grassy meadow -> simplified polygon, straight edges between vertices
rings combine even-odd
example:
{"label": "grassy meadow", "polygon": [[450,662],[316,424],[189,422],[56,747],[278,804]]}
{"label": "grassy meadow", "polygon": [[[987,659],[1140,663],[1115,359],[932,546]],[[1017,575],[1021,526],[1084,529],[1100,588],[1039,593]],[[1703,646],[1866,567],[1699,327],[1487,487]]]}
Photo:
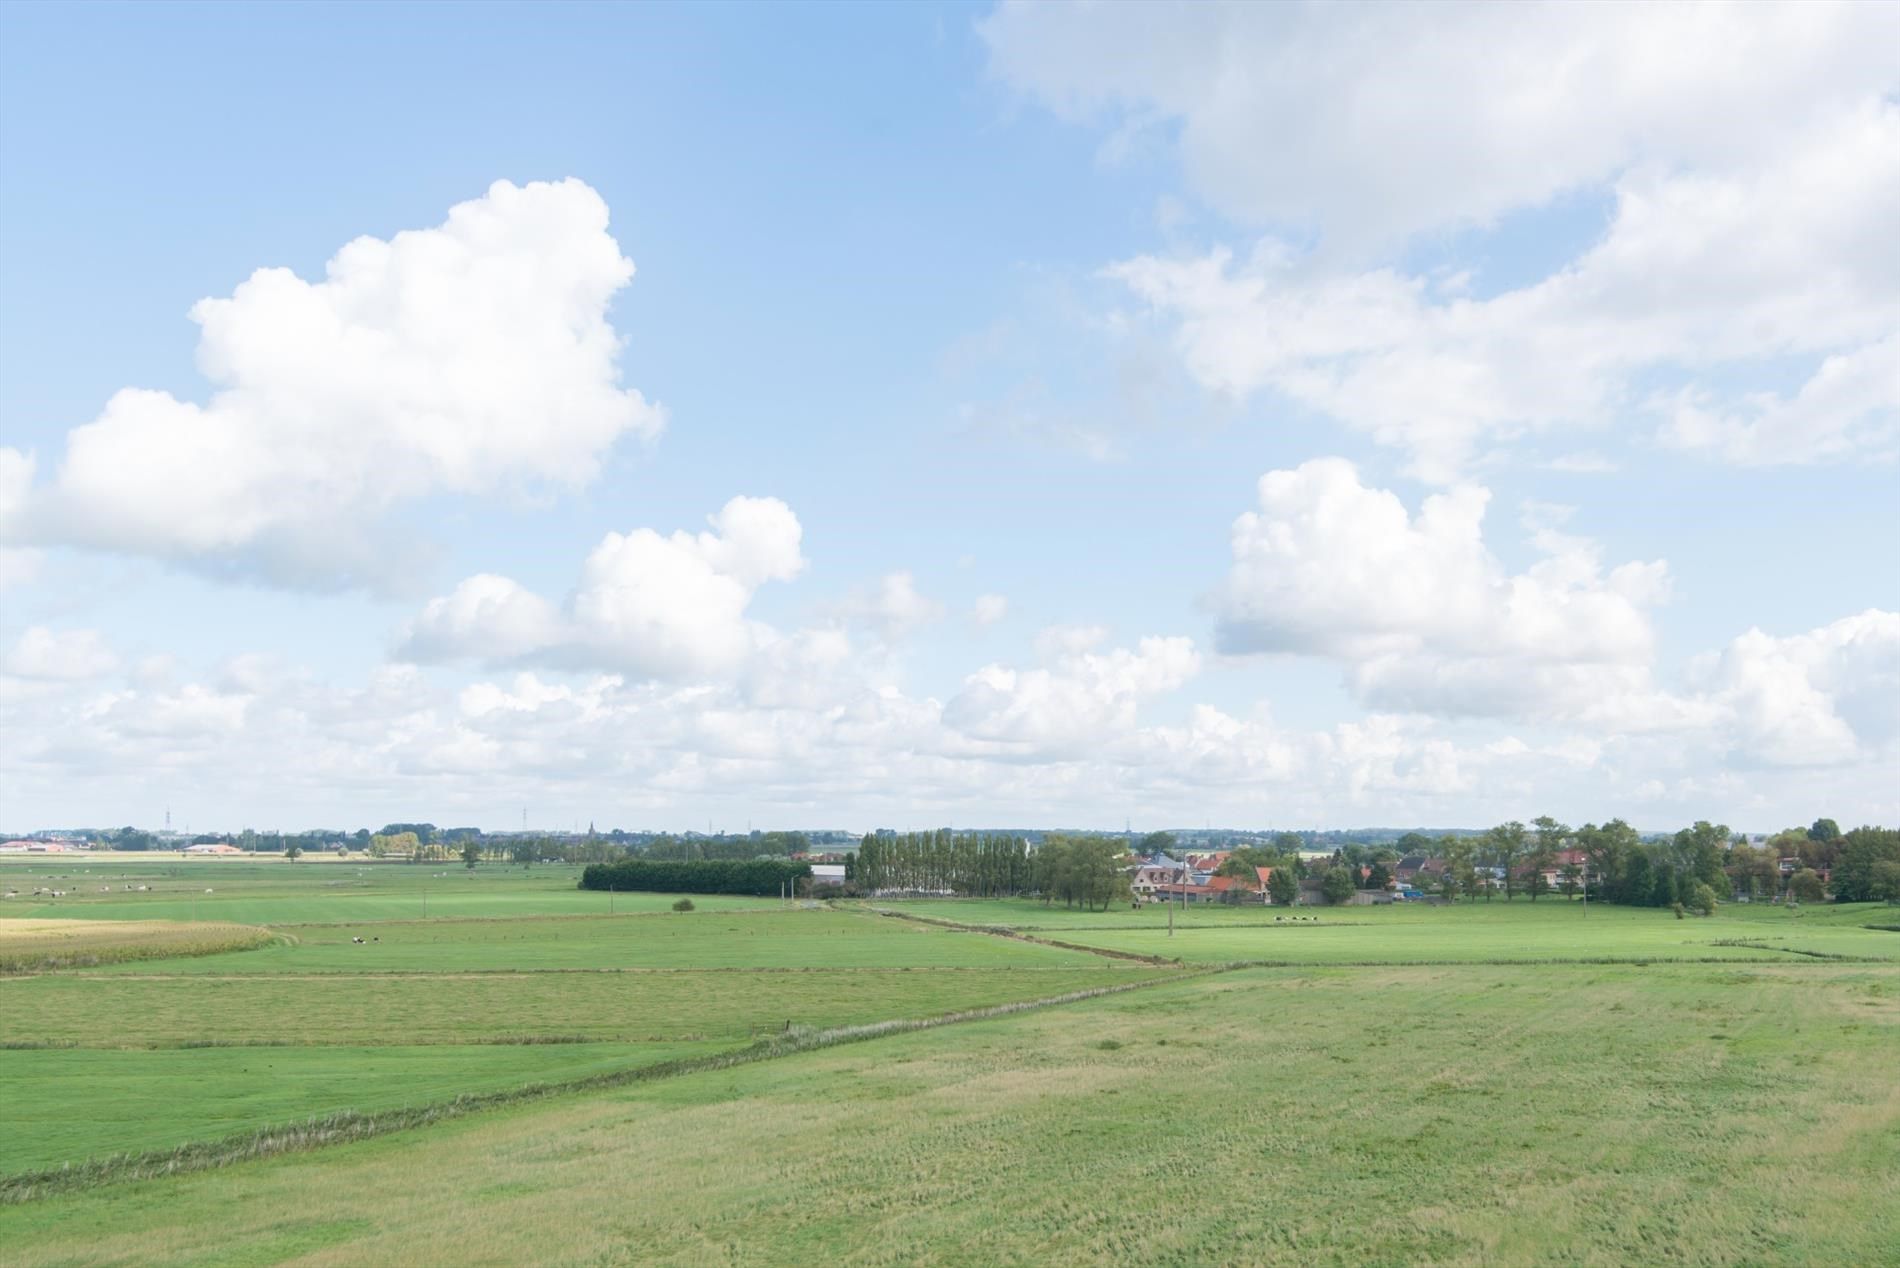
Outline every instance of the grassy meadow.
{"label": "grassy meadow", "polygon": [[1154,906],[1090,912],[1030,901],[949,900],[875,905],[930,918],[1016,930],[1058,941],[1203,964],[1255,961],[1294,964],[1462,963],[1583,960],[1733,960],[1743,962],[1829,957],[1900,961],[1900,934],[1867,926],[1900,923],[1900,910],[1883,904],[1809,905],[1792,910],[1767,904],[1724,905],[1714,917],[1678,919],[1666,910],[1581,904],[1548,896],[1534,903],[1521,897],[1440,907],[1420,903],[1362,907],[1282,909],[1201,905],[1175,909],[1172,936],[1166,909]]}
{"label": "grassy meadow", "polygon": [[1887,966],[1687,965],[1243,970],[1050,1009],[527,1106],[326,1150],[0,1208],[0,1233],[18,1265],[107,1264],[667,1263],[1622,1264],[1890,1263],[1900,1245],[1900,976]]}
{"label": "grassy meadow", "polygon": [[[0,862],[0,885],[28,892],[59,872],[61,900],[0,904],[0,947],[60,933],[107,949],[98,963],[43,961],[0,977],[0,1240],[8,1265],[518,1263],[1714,1264],[1900,1263],[1900,935],[1893,907],[1725,907],[1712,919],[1554,901],[1315,910],[1188,908],[1094,911],[973,899],[787,906],[771,900],[705,899],[677,914],[668,896],[580,893],[572,869],[130,859]],[[348,1113],[398,1115],[386,1134],[143,1179],[111,1162],[49,1186],[21,1177],[126,1154],[216,1155],[222,1142]],[[170,956],[164,939],[196,952],[206,927],[233,930],[239,950]],[[460,1098],[492,1098],[459,1117],[400,1117]]]}

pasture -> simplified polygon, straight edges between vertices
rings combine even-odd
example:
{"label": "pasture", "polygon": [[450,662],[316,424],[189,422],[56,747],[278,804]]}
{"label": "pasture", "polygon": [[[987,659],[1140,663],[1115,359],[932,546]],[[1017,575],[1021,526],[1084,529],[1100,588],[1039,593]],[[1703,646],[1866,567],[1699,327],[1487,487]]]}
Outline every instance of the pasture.
{"label": "pasture", "polygon": [[1579,904],[1549,897],[1533,902],[1521,897],[1440,907],[1421,904],[1292,909],[1198,905],[1175,909],[1172,937],[1167,910],[1157,906],[1089,912],[1029,901],[949,900],[874,904],[931,918],[1023,931],[1064,942],[1198,963],[1374,964],[1672,960],[1769,961],[1835,957],[1900,961],[1900,934],[1868,926],[1900,923],[1900,910],[1883,904],[1811,905],[1792,910],[1767,904],[1724,905],[1714,917],[1677,919],[1667,910]]}
{"label": "pasture", "polygon": [[[695,912],[672,912],[673,894],[607,896],[574,890],[575,868],[457,869],[461,900],[441,902],[442,877],[408,864],[352,865],[133,859],[0,870],[0,876],[52,871],[80,893],[48,904],[15,904],[0,921],[0,951],[29,969],[81,964],[83,971],[16,973],[0,978],[0,1175],[181,1146],[327,1115],[420,1106],[537,1083],[561,1083],[744,1047],[767,1034],[949,1013],[1136,980],[1155,970],[1091,954],[879,917],[741,898],[695,898]],[[193,907],[262,920],[252,925],[156,920],[148,912]],[[314,923],[312,916],[347,914],[344,923]],[[418,918],[426,882],[432,917]]]}
{"label": "pasture", "polygon": [[1900,1043],[1900,970],[1879,965],[1674,965],[1245,970],[1034,1012],[530,1105],[307,1154],[0,1207],[0,1231],[17,1265],[172,1263],[848,1263],[1723,1264],[1892,1262],[1900,1243],[1900,1097],[1891,1057]]}
{"label": "pasture", "polygon": [[[1106,912],[973,900],[814,904],[695,898],[699,911],[673,913],[671,895],[605,896],[573,890],[573,869],[444,869],[299,863],[98,859],[48,868],[90,881],[54,911],[10,899],[0,929],[20,945],[46,927],[129,945],[156,937],[160,957],[0,976],[0,1238],[10,1264],[924,1262],[1729,1264],[1900,1261],[1900,934],[1888,907],[1725,907],[1712,920],[1555,901],[1309,910],[1197,908]],[[373,1122],[360,1139],[165,1176],[156,1158],[241,1158],[245,1135],[351,1113]],[[185,882],[250,949],[166,957],[163,936],[213,924]],[[86,1167],[47,1182],[45,1172],[130,1153],[147,1162]],[[473,1112],[432,1112],[473,1097]]]}

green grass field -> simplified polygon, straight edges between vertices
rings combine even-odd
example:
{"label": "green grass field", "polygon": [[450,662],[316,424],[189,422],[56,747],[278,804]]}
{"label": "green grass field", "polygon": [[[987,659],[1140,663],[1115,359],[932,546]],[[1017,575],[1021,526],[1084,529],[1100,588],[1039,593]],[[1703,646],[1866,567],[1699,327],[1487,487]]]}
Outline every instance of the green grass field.
{"label": "green grass field", "polygon": [[[1286,913],[1213,907],[1176,911],[1075,912],[1026,902],[924,901],[786,909],[773,900],[695,899],[700,911],[671,913],[672,896],[580,894],[571,869],[441,869],[254,861],[197,863],[101,859],[54,908],[8,900],[0,933],[54,916],[85,937],[163,938],[163,912],[255,925],[261,948],[0,977],[0,1179],[114,1155],[188,1147],[243,1156],[238,1135],[348,1112],[371,1115],[493,1096],[461,1117],[403,1117],[364,1140],[117,1182],[112,1164],[0,1208],[0,1242],[7,1264],[767,1263],[1900,1264],[1900,936],[1891,907],[1725,908],[1713,919],[1545,901]],[[946,1017],[950,1025],[871,1038],[830,1029]],[[1271,962],[1202,976],[1100,953],[1112,950],[1202,966]],[[992,1017],[962,1013],[1061,997],[1073,1000]],[[584,1089],[522,1098],[521,1090],[588,1080]]]}
{"label": "green grass field", "polygon": [[761,1263],[1886,1264],[1900,1251],[1900,971],[1888,967],[1664,965],[1255,970],[474,1117],[420,1131],[219,1171],[111,1187],[0,1210],[0,1233],[15,1264]]}
{"label": "green grass field", "polygon": [[[110,854],[74,856],[55,862],[42,855],[0,858],[0,893],[16,889],[16,896],[0,902],[0,918],[27,916],[122,920],[213,920],[252,924],[340,923],[419,919],[425,916],[482,918],[596,914],[667,910],[675,896],[654,894],[608,895],[576,889],[580,868],[560,865],[515,866],[489,863],[470,870],[461,864],[265,860]],[[775,900],[728,896],[695,896],[700,910],[770,909],[779,905]],[[67,890],[59,900],[32,897],[35,888]]]}
{"label": "green grass field", "polygon": [[1795,910],[1767,905],[1724,905],[1713,918],[1676,919],[1668,911],[1578,904],[1546,898],[1536,903],[1523,898],[1435,907],[1421,904],[1309,909],[1203,906],[1176,909],[1174,934],[1168,932],[1168,912],[1156,907],[1087,912],[1023,901],[943,901],[877,905],[931,918],[1021,930],[1059,941],[1204,964],[1256,961],[1297,964],[1394,963],[1471,963],[1584,959],[1793,960],[1827,955],[1900,961],[1900,934],[1865,926],[1900,923],[1900,911],[1882,904],[1808,906]]}
{"label": "green grass field", "polygon": [[[761,1035],[962,1011],[1138,979],[1157,971],[1091,954],[853,912],[792,908],[768,900],[695,897],[695,912],[673,913],[673,895],[615,895],[613,916],[603,896],[576,891],[574,869],[459,869],[453,877],[486,915],[417,918],[427,871],[397,864],[363,868],[374,891],[339,899],[331,889],[351,866],[245,862],[158,863],[143,859],[94,865],[79,896],[30,910],[14,907],[0,924],[0,942],[38,949],[56,931],[61,941],[161,955],[168,930],[196,951],[208,930],[235,929],[256,950],[101,964],[87,971],[0,976],[0,1175],[182,1145],[338,1112],[420,1105],[537,1082],[559,1082],[745,1046]],[[170,868],[218,872],[202,911],[238,912],[267,923],[252,927],[163,922],[145,914],[167,904],[163,888],[124,899],[125,885],[156,884]],[[346,910],[347,923],[311,923],[311,916]],[[366,908],[394,918],[363,920]]]}

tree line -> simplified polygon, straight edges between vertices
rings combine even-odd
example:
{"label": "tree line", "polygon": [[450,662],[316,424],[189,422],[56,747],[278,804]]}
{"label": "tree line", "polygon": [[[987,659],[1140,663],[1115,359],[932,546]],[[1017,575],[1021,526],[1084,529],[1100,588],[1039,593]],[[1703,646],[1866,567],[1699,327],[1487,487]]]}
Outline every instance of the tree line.
{"label": "tree line", "polygon": [[775,896],[804,880],[808,884],[812,872],[809,864],[784,860],[627,860],[614,863],[595,864],[584,867],[578,887],[589,890]]}
{"label": "tree line", "polygon": [[867,834],[847,864],[847,883],[856,892],[945,892],[968,897],[1040,896],[1044,902],[1103,909],[1130,896],[1126,844],[1122,838],[1092,834],[1049,833],[1033,848],[1021,835],[986,833],[955,833],[947,828],[933,831],[899,834]]}

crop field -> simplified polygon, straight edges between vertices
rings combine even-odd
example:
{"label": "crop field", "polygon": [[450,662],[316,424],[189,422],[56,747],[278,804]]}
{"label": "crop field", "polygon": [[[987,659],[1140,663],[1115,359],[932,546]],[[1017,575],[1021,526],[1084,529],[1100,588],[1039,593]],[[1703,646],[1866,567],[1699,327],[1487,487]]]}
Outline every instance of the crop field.
{"label": "crop field", "polygon": [[0,944],[55,926],[127,942],[195,930],[186,893],[101,887],[161,883],[181,867],[252,948],[0,976],[0,1242],[8,1264],[773,1263],[1900,1263],[1900,931],[1893,907],[1725,907],[1712,919],[1554,901],[1309,910],[1198,908],[1106,912],[974,900],[784,905],[774,900],[704,899],[678,914],[667,896],[579,893],[571,869],[476,868],[452,901],[441,869],[333,864],[90,860],[92,894],[0,908]]}
{"label": "crop field", "polygon": [[266,930],[223,923],[183,923],[153,920],[118,922],[108,925],[88,921],[25,918],[0,922],[0,974],[93,966],[144,959],[214,954],[264,945],[272,939]]}

